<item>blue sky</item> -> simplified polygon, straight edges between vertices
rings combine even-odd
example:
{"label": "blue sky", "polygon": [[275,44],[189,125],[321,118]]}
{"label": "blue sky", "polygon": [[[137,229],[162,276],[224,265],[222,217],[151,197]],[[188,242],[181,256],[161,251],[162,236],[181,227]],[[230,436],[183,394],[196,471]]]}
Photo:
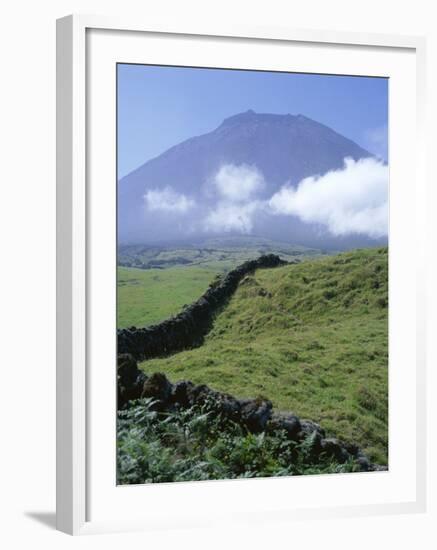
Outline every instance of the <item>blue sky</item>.
{"label": "blue sky", "polygon": [[185,139],[211,131],[221,124],[224,118],[251,109],[258,113],[301,114],[327,125],[387,161],[388,89],[388,80],[383,78],[316,75],[269,72],[263,72],[118,64],[118,166],[119,178],[124,176],[145,162]]}

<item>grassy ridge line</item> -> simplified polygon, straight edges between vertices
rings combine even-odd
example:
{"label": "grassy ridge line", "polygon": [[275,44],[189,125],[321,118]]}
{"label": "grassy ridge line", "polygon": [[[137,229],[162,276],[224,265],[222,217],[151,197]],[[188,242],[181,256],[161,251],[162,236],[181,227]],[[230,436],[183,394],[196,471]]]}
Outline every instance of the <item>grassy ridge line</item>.
{"label": "grassy ridge line", "polygon": [[243,280],[226,307],[215,319],[213,330],[208,334],[202,347],[160,359],[153,359],[141,365],[146,372],[162,371],[172,379],[187,378],[198,384],[205,383],[218,390],[244,397],[264,395],[271,399],[276,409],[294,411],[301,417],[310,418],[320,423],[331,433],[344,440],[357,442],[373,462],[387,464],[388,432],[388,332],[387,316],[388,294],[388,248],[355,251],[289,266],[262,270]]}

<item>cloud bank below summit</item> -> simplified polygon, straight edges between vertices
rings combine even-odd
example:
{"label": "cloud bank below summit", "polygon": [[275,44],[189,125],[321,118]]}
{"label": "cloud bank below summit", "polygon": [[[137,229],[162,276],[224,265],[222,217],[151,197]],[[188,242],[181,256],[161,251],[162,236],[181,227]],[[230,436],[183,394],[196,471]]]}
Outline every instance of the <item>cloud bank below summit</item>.
{"label": "cloud bank below summit", "polygon": [[214,192],[217,197],[217,204],[211,209],[202,223],[202,228],[207,232],[219,233],[224,232],[238,232],[244,234],[250,234],[253,229],[255,214],[264,204],[256,198],[265,187],[265,181],[261,172],[254,166],[243,165],[239,166],[228,164],[222,166],[209,183],[212,189],[207,189],[207,194]]}
{"label": "cloud bank below summit", "polygon": [[305,222],[320,224],[326,227],[333,235],[338,236],[353,234],[365,234],[373,238],[385,237],[388,233],[388,166],[381,161],[370,157],[356,161],[349,158],[345,159],[343,169],[331,171],[322,176],[315,176],[306,178],[299,183],[296,189],[285,186],[270,198],[269,205],[274,214],[295,215]]}
{"label": "cloud bank below summit", "polygon": [[161,190],[157,189],[148,190],[144,196],[147,211],[179,214],[191,219],[190,230],[198,230],[209,233],[220,233],[233,232],[249,234],[253,231],[257,216],[262,215],[297,217],[304,222],[324,226],[332,235],[339,236],[362,234],[375,239],[388,235],[388,166],[380,160],[370,157],[355,161],[346,157],[342,169],[330,171],[321,176],[315,175],[301,180],[296,187],[285,185],[269,198],[260,198],[267,186],[262,173],[255,166],[227,164],[222,165],[218,172],[204,185],[204,194],[213,201],[212,206],[203,209],[194,198],[174,191],[172,187],[168,186]]}
{"label": "cloud bank below summit", "polygon": [[188,197],[173,190],[172,186],[166,186],[163,190],[153,189],[149,190],[145,193],[144,198],[147,210],[154,212],[179,213],[183,214],[187,212],[195,206],[195,200]]}

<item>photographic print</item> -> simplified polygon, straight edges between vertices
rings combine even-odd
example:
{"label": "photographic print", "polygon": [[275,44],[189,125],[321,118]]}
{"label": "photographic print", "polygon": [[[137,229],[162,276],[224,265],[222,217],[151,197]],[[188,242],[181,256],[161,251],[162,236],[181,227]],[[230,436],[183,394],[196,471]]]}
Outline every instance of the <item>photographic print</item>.
{"label": "photographic print", "polygon": [[131,64],[117,64],[117,484],[131,484],[363,472],[388,470],[388,78]]}

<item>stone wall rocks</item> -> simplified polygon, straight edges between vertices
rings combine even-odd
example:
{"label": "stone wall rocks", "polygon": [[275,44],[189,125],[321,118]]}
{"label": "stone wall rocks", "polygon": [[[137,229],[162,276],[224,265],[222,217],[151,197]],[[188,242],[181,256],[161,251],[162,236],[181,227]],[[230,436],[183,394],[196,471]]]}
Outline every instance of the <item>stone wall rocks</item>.
{"label": "stone wall rocks", "polygon": [[269,429],[272,431],[279,430],[283,430],[287,433],[287,437],[292,440],[298,440],[303,432],[300,419],[295,415],[291,413],[285,413],[273,412],[269,424]]}
{"label": "stone wall rocks", "polygon": [[141,395],[142,398],[152,398],[154,401],[154,408],[157,410],[167,410],[172,393],[173,387],[164,374],[159,372],[153,374],[149,377],[145,381]]}
{"label": "stone wall rocks", "polygon": [[159,412],[171,411],[177,409],[185,409],[195,406],[200,406],[206,411],[221,419],[237,423],[250,433],[272,433],[279,430],[284,431],[288,439],[306,445],[309,459],[316,461],[322,456],[331,458],[340,464],[352,460],[360,471],[373,471],[386,470],[388,467],[372,464],[355,444],[347,444],[335,438],[327,438],[324,429],[314,422],[301,419],[293,413],[274,411],[271,402],[265,398],[245,399],[238,399],[226,393],[214,390],[205,385],[196,385],[190,381],[182,380],[173,385],[162,372],[147,376],[138,369],[135,359],[130,354],[121,354],[118,359],[119,391],[118,408],[121,409],[127,406],[128,401],[140,398],[150,398],[154,401],[152,407]]}
{"label": "stone wall rocks", "polygon": [[209,332],[215,314],[229,299],[238,287],[239,282],[249,274],[260,268],[271,268],[288,264],[277,255],[269,254],[261,257],[256,260],[248,261],[231,271],[219,282],[215,281],[197,301],[183,309],[179,314],[156,325],[142,328],[133,327],[117,330],[118,354],[129,353],[138,360],[143,360],[163,356],[186,349],[196,347],[202,344],[204,336]]}
{"label": "stone wall rocks", "polygon": [[270,420],[272,411],[272,404],[270,401],[261,399],[246,399],[240,401],[241,419],[241,423],[252,433],[259,433],[265,431],[267,423]]}
{"label": "stone wall rocks", "polygon": [[128,401],[140,398],[142,395],[144,385],[147,379],[146,375],[137,367],[137,362],[131,354],[126,353],[118,355],[117,370],[117,403],[120,410]]}

